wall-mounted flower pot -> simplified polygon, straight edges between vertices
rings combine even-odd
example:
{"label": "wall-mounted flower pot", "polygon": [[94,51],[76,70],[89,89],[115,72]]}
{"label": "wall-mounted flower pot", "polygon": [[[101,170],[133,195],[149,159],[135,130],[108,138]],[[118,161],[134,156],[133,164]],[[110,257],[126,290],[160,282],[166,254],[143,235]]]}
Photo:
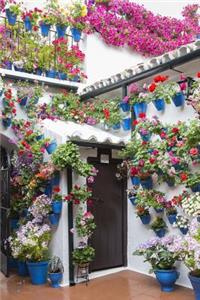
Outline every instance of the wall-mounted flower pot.
{"label": "wall-mounted flower pot", "polygon": [[145,179],[140,179],[141,184],[143,188],[144,189],[148,189],[148,190],[153,188],[153,181],[151,177],[149,177]]}
{"label": "wall-mounted flower pot", "polygon": [[50,181],[45,187],[44,194],[48,196],[49,197],[51,197],[52,193],[52,185]]}
{"label": "wall-mounted flower pot", "polygon": [[37,75],[41,76],[43,72],[42,69],[38,68],[35,70],[36,74]]}
{"label": "wall-mounted flower pot", "polygon": [[126,118],[122,120],[122,124],[124,131],[129,131],[131,128],[131,118]]}
{"label": "wall-mounted flower pot", "polygon": [[80,78],[79,75],[77,75],[73,77],[72,81],[75,82],[80,82]]}
{"label": "wall-mounted flower pot", "polygon": [[140,216],[140,218],[143,224],[146,225],[150,223],[151,219],[151,215],[150,214],[146,215]]}
{"label": "wall-mounted flower pot", "polygon": [[179,228],[182,234],[185,235],[188,233],[188,228],[185,228],[181,227],[183,228]]}
{"label": "wall-mounted flower pot", "polygon": [[25,97],[21,98],[19,103],[21,107],[22,106],[26,106],[28,98],[26,95]]}
{"label": "wall-mounted flower pot", "polygon": [[14,70],[18,72],[23,72],[24,71],[23,67],[19,67],[15,65],[14,66]]}
{"label": "wall-mounted flower pot", "polygon": [[121,102],[120,104],[120,108],[121,108],[123,112],[129,112],[130,110],[130,104],[128,103]]}
{"label": "wall-mounted flower pot", "polygon": [[52,185],[55,186],[59,186],[60,180],[60,173],[58,172],[57,171],[51,180]]}
{"label": "wall-mounted flower pot", "polygon": [[65,36],[67,27],[64,25],[56,25],[56,30],[58,39],[59,38],[61,38]]}
{"label": "wall-mounted flower pot", "polygon": [[154,106],[155,106],[158,111],[164,111],[165,109],[165,103],[164,99],[157,99],[153,101]]}
{"label": "wall-mounted flower pot", "polygon": [[47,37],[49,33],[51,25],[50,24],[42,23],[40,25],[41,34],[43,37]]}
{"label": "wall-mounted flower pot", "polygon": [[4,92],[4,89],[3,88],[0,92],[0,96],[1,98]]}
{"label": "wall-mounted flower pot", "polygon": [[159,228],[161,229],[154,230],[155,234],[159,237],[161,238],[165,236],[166,231],[165,228]]}
{"label": "wall-mounted flower pot", "polygon": [[174,269],[170,270],[159,270],[155,271],[155,274],[158,281],[160,283],[161,289],[164,292],[172,292],[174,289],[174,285],[179,276],[179,273]]}
{"label": "wall-mounted flower pot", "polygon": [[131,176],[131,181],[133,185],[138,186],[140,185],[140,178],[137,176]]}
{"label": "wall-mounted flower pot", "polygon": [[36,140],[38,141],[44,139],[44,134],[39,134],[41,135],[36,136]]}
{"label": "wall-mounted flower pot", "polygon": [[18,229],[19,227],[19,223],[18,225],[19,219],[15,219],[13,218],[11,219],[10,220],[10,227],[11,231],[14,230]]}
{"label": "wall-mounted flower pot", "polygon": [[195,300],[200,300],[200,277],[198,277],[191,275],[191,274],[190,272],[188,276],[189,278],[191,283],[194,291],[195,296]]}
{"label": "wall-mounted flower pot", "polygon": [[26,208],[24,208],[21,213],[21,215],[24,219],[25,218],[28,216],[28,209]]}
{"label": "wall-mounted flower pot", "polygon": [[137,103],[133,104],[133,108],[136,118],[138,118],[140,113],[146,113],[147,109],[147,103],[143,102],[139,102],[141,103]]}
{"label": "wall-mounted flower pot", "polygon": [[196,184],[192,186],[191,185],[191,190],[194,192],[200,192],[200,183]]}
{"label": "wall-mounted flower pot", "polygon": [[17,261],[17,267],[18,275],[20,276],[24,276],[24,277],[29,275],[27,266],[26,262],[22,261]]}
{"label": "wall-mounted flower pot", "polygon": [[134,196],[130,196],[129,199],[133,206],[134,205],[135,207],[136,203],[136,197]]}
{"label": "wall-mounted flower pot", "polygon": [[149,142],[151,138],[152,134],[151,136],[151,133],[147,134],[141,134],[140,132],[140,135],[143,141],[145,142]]}
{"label": "wall-mounted flower pot", "polygon": [[169,221],[170,224],[172,224],[176,222],[176,218],[177,214],[168,214],[167,217]]}
{"label": "wall-mounted flower pot", "polygon": [[113,124],[112,129],[116,131],[120,130],[121,126],[121,125],[122,124],[118,123],[114,125]]}
{"label": "wall-mounted flower pot", "polygon": [[176,107],[180,107],[184,105],[185,99],[185,98],[184,94],[180,92],[181,93],[177,93],[173,99],[172,99]]}
{"label": "wall-mounted flower pot", "polygon": [[46,73],[46,77],[52,78],[56,78],[57,72],[55,70],[51,69],[52,70],[47,70]]}
{"label": "wall-mounted flower pot", "polygon": [[55,141],[50,143],[46,146],[46,152],[47,150],[48,154],[51,154],[56,150],[57,146],[57,142]]}
{"label": "wall-mounted flower pot", "polygon": [[5,62],[4,63],[4,67],[9,70],[12,70],[12,62],[11,61],[7,61]]}
{"label": "wall-mounted flower pot", "polygon": [[75,42],[79,42],[81,38],[81,31],[79,29],[75,28],[71,28],[71,31],[73,39]]}
{"label": "wall-mounted flower pot", "polygon": [[66,80],[67,78],[67,74],[60,72],[58,72],[58,78],[61,80]]}
{"label": "wall-mounted flower pot", "polygon": [[165,208],[154,208],[157,214],[158,213],[163,213],[164,209]]}
{"label": "wall-mounted flower pot", "polygon": [[11,12],[10,9],[6,9],[6,15],[9,25],[14,26],[16,23],[17,19],[17,15]]}
{"label": "wall-mounted flower pot", "polygon": [[166,182],[167,183],[169,187],[174,187],[175,185],[175,180],[171,179],[167,179]]}
{"label": "wall-mounted flower pot", "polygon": [[31,20],[29,16],[26,16],[24,20],[24,24],[25,30],[29,32],[30,31],[32,30],[32,25]]}
{"label": "wall-mounted flower pot", "polygon": [[51,287],[55,288],[59,288],[60,286],[59,284],[62,280],[63,274],[61,273],[49,273],[48,275],[51,282]]}
{"label": "wall-mounted flower pot", "polygon": [[52,210],[54,214],[60,214],[62,210],[62,201],[53,201],[51,205],[52,206]]}
{"label": "wall-mounted flower pot", "polygon": [[200,39],[200,33],[195,36],[197,37],[195,38]]}
{"label": "wall-mounted flower pot", "polygon": [[2,123],[5,128],[6,128],[10,127],[12,122],[11,118],[4,118],[3,120],[2,118]]}
{"label": "wall-mounted flower pot", "polygon": [[50,214],[49,215],[49,220],[52,225],[58,225],[60,216],[61,215],[52,213]]}
{"label": "wall-mounted flower pot", "polygon": [[48,266],[48,261],[43,261],[41,262],[27,262],[27,264],[31,280],[32,284],[37,285],[41,285],[46,283],[47,282]]}

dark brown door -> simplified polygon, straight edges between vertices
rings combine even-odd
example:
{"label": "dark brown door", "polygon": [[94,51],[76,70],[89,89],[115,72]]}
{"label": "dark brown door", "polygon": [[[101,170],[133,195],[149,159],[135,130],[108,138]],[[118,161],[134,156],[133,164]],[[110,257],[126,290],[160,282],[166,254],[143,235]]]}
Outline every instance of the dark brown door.
{"label": "dark brown door", "polygon": [[93,164],[99,171],[98,175],[95,179],[95,182],[93,186],[93,193],[95,205],[93,209],[93,214],[94,214],[97,227],[91,240],[91,245],[95,248],[96,254],[94,262],[91,265],[91,271],[94,271],[117,267],[126,265],[126,211],[125,188],[124,182],[116,180],[116,175],[118,160],[111,160],[109,164],[101,163],[97,160],[89,159],[89,162]]}

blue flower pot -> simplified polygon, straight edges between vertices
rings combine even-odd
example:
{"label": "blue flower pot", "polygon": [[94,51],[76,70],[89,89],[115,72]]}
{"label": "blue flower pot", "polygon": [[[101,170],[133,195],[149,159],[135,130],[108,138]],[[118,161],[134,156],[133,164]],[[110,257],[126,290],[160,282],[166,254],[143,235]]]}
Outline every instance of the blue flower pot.
{"label": "blue flower pot", "polygon": [[60,182],[60,173],[58,172],[56,172],[54,176],[51,180],[52,185],[54,186],[58,186]]}
{"label": "blue flower pot", "polygon": [[6,128],[10,127],[12,122],[11,118],[4,118],[6,119],[2,119],[2,123],[5,128]]}
{"label": "blue flower pot", "polygon": [[195,38],[200,39],[200,33],[195,36],[197,37]]}
{"label": "blue flower pot", "polygon": [[76,28],[72,28],[71,31],[73,39],[75,42],[79,42],[81,38],[81,31],[80,30]]}
{"label": "blue flower pot", "polygon": [[27,266],[26,262],[21,261],[17,261],[17,267],[18,275],[21,276],[27,276],[29,275]]}
{"label": "blue flower pot", "polygon": [[153,101],[154,106],[155,106],[158,111],[164,111],[165,107],[165,103],[164,99],[157,99]]}
{"label": "blue flower pot", "polygon": [[17,259],[15,259],[11,257],[9,257],[8,261],[8,265],[9,269],[17,269],[18,267],[18,263]]}
{"label": "blue flower pot", "polygon": [[40,24],[41,35],[44,37],[47,37],[49,33],[51,25],[49,24],[41,23],[43,24]]}
{"label": "blue flower pot", "polygon": [[189,275],[188,275],[194,291],[195,296],[195,300],[200,300],[200,277],[198,277],[192,276],[189,272]]}
{"label": "blue flower pot", "polygon": [[46,147],[46,151],[49,153],[47,154],[51,154],[56,150],[57,146],[57,142],[55,141],[56,142],[52,142],[47,146]]}
{"label": "blue flower pot", "polygon": [[113,124],[112,129],[118,131],[116,130],[120,130],[121,126],[121,125],[122,124],[118,123],[114,125]]}
{"label": "blue flower pot", "polygon": [[63,274],[61,273],[49,273],[48,275],[51,282],[51,286],[54,288],[59,288],[60,286],[59,284],[62,280]]}
{"label": "blue flower pot", "polygon": [[26,96],[20,99],[20,104],[19,102],[20,106],[25,106],[27,103],[28,97]]}
{"label": "blue flower pot", "polygon": [[148,215],[140,216],[140,218],[143,224],[146,225],[150,223],[151,219],[151,215],[150,214]]}
{"label": "blue flower pot", "polygon": [[157,214],[158,213],[163,213],[164,209],[165,208],[154,208]]}
{"label": "blue flower pot", "polygon": [[140,185],[140,178],[136,176],[131,176],[131,181],[133,185],[138,186]]}
{"label": "blue flower pot", "polygon": [[179,107],[183,105],[185,101],[185,97],[183,93],[181,92],[179,93],[177,93],[173,99],[172,99],[176,107]]}
{"label": "blue flower pot", "polygon": [[188,233],[188,228],[179,228],[182,234],[185,235]]}
{"label": "blue flower pot", "polygon": [[21,215],[24,219],[25,218],[28,216],[28,209],[26,208],[22,210]]}
{"label": "blue flower pot", "polygon": [[174,187],[175,183],[175,181],[173,180],[168,179],[167,181],[166,179],[166,183],[167,183],[169,187]]}
{"label": "blue flower pot", "polygon": [[45,188],[44,193],[46,195],[49,197],[53,196],[52,195],[52,184],[50,183],[48,183]]}
{"label": "blue flower pot", "polygon": [[148,179],[141,179],[140,181],[143,188],[144,189],[148,189],[148,190],[153,188],[153,181],[151,177],[146,178]]}
{"label": "blue flower pot", "polygon": [[128,103],[121,102],[120,104],[120,108],[121,108],[123,112],[129,112],[130,110],[130,104]]}
{"label": "blue flower pot", "polygon": [[26,16],[24,22],[24,26],[26,31],[31,31],[32,29],[32,24],[30,18],[31,17]]}
{"label": "blue flower pot", "polygon": [[172,224],[176,222],[176,218],[177,214],[169,214],[171,215],[167,215],[167,217],[169,221],[170,224]]}
{"label": "blue flower pot", "polygon": [[17,16],[17,15],[12,13],[9,9],[6,9],[6,16],[8,20],[9,25],[14,26],[16,24]]}
{"label": "blue flower pot", "polygon": [[43,72],[42,69],[38,68],[36,70],[36,75],[37,75],[41,76]]}
{"label": "blue flower pot", "polygon": [[164,292],[172,292],[174,289],[174,285],[179,276],[179,273],[174,269],[170,270],[159,270],[155,271],[155,274],[158,281],[160,283],[161,289]]}
{"label": "blue flower pot", "polygon": [[4,64],[6,69],[11,70],[12,70],[12,62],[10,61],[6,61]]}
{"label": "blue flower pot", "polygon": [[51,205],[52,206],[52,210],[54,214],[60,214],[62,210],[62,201],[53,201]]}
{"label": "blue flower pot", "polygon": [[10,225],[11,231],[14,230],[18,229],[19,227],[19,223],[18,225],[19,219],[10,219]]}
{"label": "blue flower pot", "polygon": [[61,38],[65,36],[67,27],[63,25],[56,25],[56,30],[58,39],[59,38]]}
{"label": "blue flower pot", "polygon": [[136,118],[138,118],[140,113],[146,113],[147,109],[147,103],[143,102],[139,102],[141,103],[137,103],[133,104],[133,108]]}
{"label": "blue flower pot", "polygon": [[14,70],[18,72],[23,72],[24,71],[23,67],[18,67],[14,65]]}
{"label": "blue flower pot", "polygon": [[79,75],[77,75],[73,77],[72,81],[75,82],[80,82],[80,78]]}
{"label": "blue flower pot", "polygon": [[53,214],[49,214],[49,220],[52,225],[58,225],[60,216],[61,215],[57,214],[51,213]]}
{"label": "blue flower pot", "polygon": [[58,78],[61,80],[66,80],[67,78],[67,74],[60,72],[58,72]]}
{"label": "blue flower pot", "polygon": [[156,235],[160,238],[164,237],[166,232],[165,228],[160,228],[162,229],[154,230],[154,231]]}
{"label": "blue flower pot", "polygon": [[122,124],[124,131],[129,131],[131,128],[131,118],[126,118],[122,120]]}
{"label": "blue flower pot", "polygon": [[57,72],[56,71],[52,69],[53,70],[47,70],[46,73],[46,77],[52,78],[56,78]]}
{"label": "blue flower pot", "polygon": [[133,206],[134,205],[135,207],[136,203],[136,196],[133,196],[129,197],[129,199]]}
{"label": "blue flower pot", "polygon": [[37,285],[41,285],[46,283],[47,282],[48,266],[48,261],[43,261],[41,262],[27,262],[28,269],[30,276],[32,284]]}
{"label": "blue flower pot", "polygon": [[191,185],[191,190],[194,192],[200,192],[200,183],[196,184],[192,186]]}
{"label": "blue flower pot", "polygon": [[147,134],[141,134],[140,132],[140,135],[143,141],[146,142],[150,141],[151,137],[151,133]]}
{"label": "blue flower pot", "polygon": [[36,136],[36,140],[38,141],[44,139],[44,134],[39,134],[41,135]]}

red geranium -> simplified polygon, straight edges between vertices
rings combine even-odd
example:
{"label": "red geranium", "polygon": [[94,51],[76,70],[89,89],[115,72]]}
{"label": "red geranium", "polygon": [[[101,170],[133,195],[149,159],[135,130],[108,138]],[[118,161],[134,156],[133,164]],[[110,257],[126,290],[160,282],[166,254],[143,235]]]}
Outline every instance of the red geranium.
{"label": "red geranium", "polygon": [[156,90],[157,85],[154,83],[152,83],[148,88],[149,92],[154,92],[155,88]]}
{"label": "red geranium", "polygon": [[59,186],[55,186],[53,189],[54,194],[55,193],[59,193],[60,191],[60,187]]}
{"label": "red geranium", "polygon": [[146,118],[146,114],[142,112],[142,113],[139,114],[139,118]]}
{"label": "red geranium", "polygon": [[138,121],[136,120],[135,121],[134,119],[133,124],[135,127],[138,123]]}
{"label": "red geranium", "polygon": [[198,155],[199,152],[197,148],[191,148],[189,151],[190,155],[194,156]]}
{"label": "red geranium", "polygon": [[188,178],[188,174],[186,173],[180,173],[181,182],[182,181],[186,181]]}
{"label": "red geranium", "polygon": [[131,177],[132,176],[136,176],[138,173],[138,168],[136,167],[131,167],[130,172]]}
{"label": "red geranium", "polygon": [[198,72],[197,75],[198,78],[200,78],[200,72]]}
{"label": "red geranium", "polygon": [[179,129],[175,127],[173,129],[172,127],[172,132],[175,133],[175,134],[179,132]]}
{"label": "red geranium", "polygon": [[107,109],[103,109],[103,111],[104,115],[107,120],[110,118],[110,111]]}

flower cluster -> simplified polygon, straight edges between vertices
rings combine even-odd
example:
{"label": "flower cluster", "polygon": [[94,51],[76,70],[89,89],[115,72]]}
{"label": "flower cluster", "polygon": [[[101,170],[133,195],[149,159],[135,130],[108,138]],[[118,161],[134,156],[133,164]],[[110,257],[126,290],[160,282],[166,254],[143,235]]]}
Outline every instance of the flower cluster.
{"label": "flower cluster", "polygon": [[43,219],[47,217],[51,210],[51,204],[52,200],[44,194],[38,196],[34,201],[32,205],[28,210],[30,213],[34,218],[34,222],[38,223],[42,223]]}
{"label": "flower cluster", "polygon": [[172,225],[175,227],[177,227],[181,229],[183,228],[187,229],[189,225],[189,219],[186,217],[182,215],[178,214],[176,217],[176,222]]}
{"label": "flower cluster", "polygon": [[196,192],[196,193],[189,195],[188,196],[188,197],[183,198],[181,204],[183,209],[185,213],[189,216],[195,217],[200,215],[200,192]]}

